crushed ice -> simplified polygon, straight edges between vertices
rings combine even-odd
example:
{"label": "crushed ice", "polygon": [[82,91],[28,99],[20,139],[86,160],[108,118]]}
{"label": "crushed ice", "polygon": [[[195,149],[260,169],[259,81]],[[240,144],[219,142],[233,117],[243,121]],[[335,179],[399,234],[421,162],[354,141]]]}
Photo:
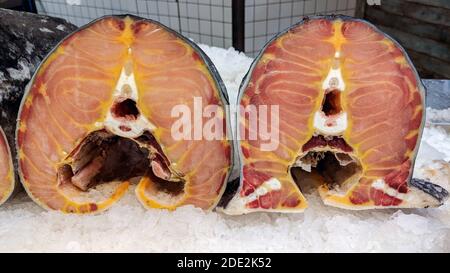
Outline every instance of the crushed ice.
{"label": "crushed ice", "polygon": [[53,31],[47,28],[43,27],[38,29],[42,32],[53,33]]}

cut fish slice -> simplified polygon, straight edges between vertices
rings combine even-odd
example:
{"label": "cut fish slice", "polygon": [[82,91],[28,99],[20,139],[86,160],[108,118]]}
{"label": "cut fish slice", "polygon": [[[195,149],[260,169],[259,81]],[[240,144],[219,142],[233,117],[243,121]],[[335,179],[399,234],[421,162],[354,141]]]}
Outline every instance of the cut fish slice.
{"label": "cut fish slice", "polygon": [[228,103],[225,88],[214,66],[204,53],[193,43],[174,31],[156,22],[132,16],[106,16],[83,27],[62,41],[44,60],[35,74],[23,99],[17,127],[17,145],[21,180],[29,195],[39,204],[45,208],[71,213],[89,213],[103,211],[121,198],[131,183],[137,180],[136,195],[145,207],[172,209],[189,204],[205,209],[213,209],[223,193],[232,160],[231,146],[226,137],[216,138],[190,138],[192,127],[182,139],[173,134],[173,125],[180,121],[177,108],[195,114],[198,109],[202,113],[211,105],[217,107],[216,115],[200,116],[200,122],[212,121],[220,125],[215,130],[226,136],[228,123],[225,107]]}
{"label": "cut fish slice", "polygon": [[13,192],[15,184],[14,174],[12,161],[10,149],[4,133],[0,126],[0,206],[10,197]]}
{"label": "cut fish slice", "polygon": [[[410,60],[399,44],[367,22],[344,16],[320,16],[306,19],[273,38],[263,49],[255,60],[243,81],[239,94],[241,110],[239,131],[241,171],[240,183],[234,196],[223,210],[231,215],[259,211],[302,212],[308,205],[303,193],[311,188],[317,188],[325,204],[348,209],[390,208],[395,207],[427,207],[440,205],[449,194],[446,190],[429,182],[411,179],[415,159],[424,123],[424,102],[425,90]],[[263,120],[267,113],[259,111],[261,106],[278,106],[278,124]],[[276,144],[273,149],[262,149],[264,144],[271,141]],[[267,132],[274,132],[277,139],[267,139]],[[258,137],[254,140],[249,137],[255,131]],[[255,116],[259,127],[252,126]],[[260,126],[269,129],[265,132],[260,130]]]}

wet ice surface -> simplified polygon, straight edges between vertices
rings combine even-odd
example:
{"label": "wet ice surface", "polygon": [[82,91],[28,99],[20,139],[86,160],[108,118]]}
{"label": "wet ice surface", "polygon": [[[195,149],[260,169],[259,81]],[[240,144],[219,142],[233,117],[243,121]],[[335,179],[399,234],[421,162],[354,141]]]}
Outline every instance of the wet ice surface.
{"label": "wet ice surface", "polygon": [[[258,213],[241,216],[227,216],[220,213],[206,212],[189,206],[180,208],[174,212],[159,210],[146,210],[137,202],[132,188],[127,195],[107,212],[92,216],[63,215],[57,212],[48,212],[40,209],[23,192],[0,209],[0,251],[173,251],[194,251],[209,252],[232,251],[244,252],[257,251],[329,252],[334,251],[366,251],[383,252],[392,251],[429,252],[433,251],[444,252],[450,251],[450,202],[436,209],[426,209],[350,211],[324,206],[317,194],[306,195],[310,207],[302,214],[277,214]],[[426,127],[415,173],[417,177],[428,178],[432,181],[449,188],[450,161],[450,134],[442,127]],[[240,81],[252,60],[234,51],[202,46],[216,64],[229,90],[231,97],[235,98]],[[439,115],[446,112],[435,112]]]}

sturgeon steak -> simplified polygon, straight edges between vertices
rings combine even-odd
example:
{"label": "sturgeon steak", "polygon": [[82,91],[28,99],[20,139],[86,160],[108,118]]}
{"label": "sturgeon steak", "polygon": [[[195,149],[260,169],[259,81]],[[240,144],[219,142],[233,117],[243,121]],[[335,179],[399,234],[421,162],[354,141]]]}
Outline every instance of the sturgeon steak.
{"label": "sturgeon steak", "polygon": [[[348,209],[439,206],[448,195],[446,190],[429,182],[411,179],[415,159],[424,123],[424,102],[425,90],[408,56],[398,43],[366,21],[343,16],[320,16],[305,19],[269,41],[255,60],[241,85],[239,97],[241,109],[239,124],[241,175],[237,192],[223,210],[231,215],[259,211],[302,212],[308,205],[303,193],[317,188],[325,204]],[[260,148],[268,142],[265,134],[251,124],[256,115],[259,126],[268,128],[267,132],[277,132],[276,148],[269,150]],[[272,122],[261,118],[267,116],[265,112],[258,112],[259,106],[278,106],[278,126],[273,126]],[[258,136],[255,140],[248,137],[257,130]]]}
{"label": "sturgeon steak", "polygon": [[0,205],[2,205],[11,195],[14,189],[15,181],[12,161],[10,149],[5,135],[1,127],[0,128]]}
{"label": "sturgeon steak", "polygon": [[[214,119],[224,126],[217,128],[226,134],[228,123],[225,107],[228,103],[225,88],[215,68],[207,56],[193,43],[176,32],[156,22],[133,16],[105,16],[81,28],[62,41],[44,60],[36,72],[22,101],[17,128],[17,145],[21,180],[29,195],[39,204],[45,208],[71,213],[86,213],[102,211],[120,199],[130,184],[137,180],[136,195],[145,207],[172,209],[190,204],[203,209],[214,208],[223,192],[231,165],[232,148],[227,138],[213,139],[174,138],[172,132],[172,126],[178,119],[171,114],[175,106],[181,105],[190,112],[195,111],[194,106],[200,104],[203,110],[210,105],[218,106],[220,111]],[[199,121],[206,121],[204,115]]]}

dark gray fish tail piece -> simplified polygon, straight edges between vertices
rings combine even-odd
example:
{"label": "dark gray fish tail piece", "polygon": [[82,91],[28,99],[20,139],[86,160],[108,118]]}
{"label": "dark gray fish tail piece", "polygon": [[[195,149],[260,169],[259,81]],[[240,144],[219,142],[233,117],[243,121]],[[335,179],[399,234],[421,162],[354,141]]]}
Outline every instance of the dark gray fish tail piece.
{"label": "dark gray fish tail piece", "polygon": [[441,204],[448,198],[449,194],[447,190],[440,186],[427,181],[422,179],[412,178],[410,182],[410,185],[415,187],[437,199]]}

